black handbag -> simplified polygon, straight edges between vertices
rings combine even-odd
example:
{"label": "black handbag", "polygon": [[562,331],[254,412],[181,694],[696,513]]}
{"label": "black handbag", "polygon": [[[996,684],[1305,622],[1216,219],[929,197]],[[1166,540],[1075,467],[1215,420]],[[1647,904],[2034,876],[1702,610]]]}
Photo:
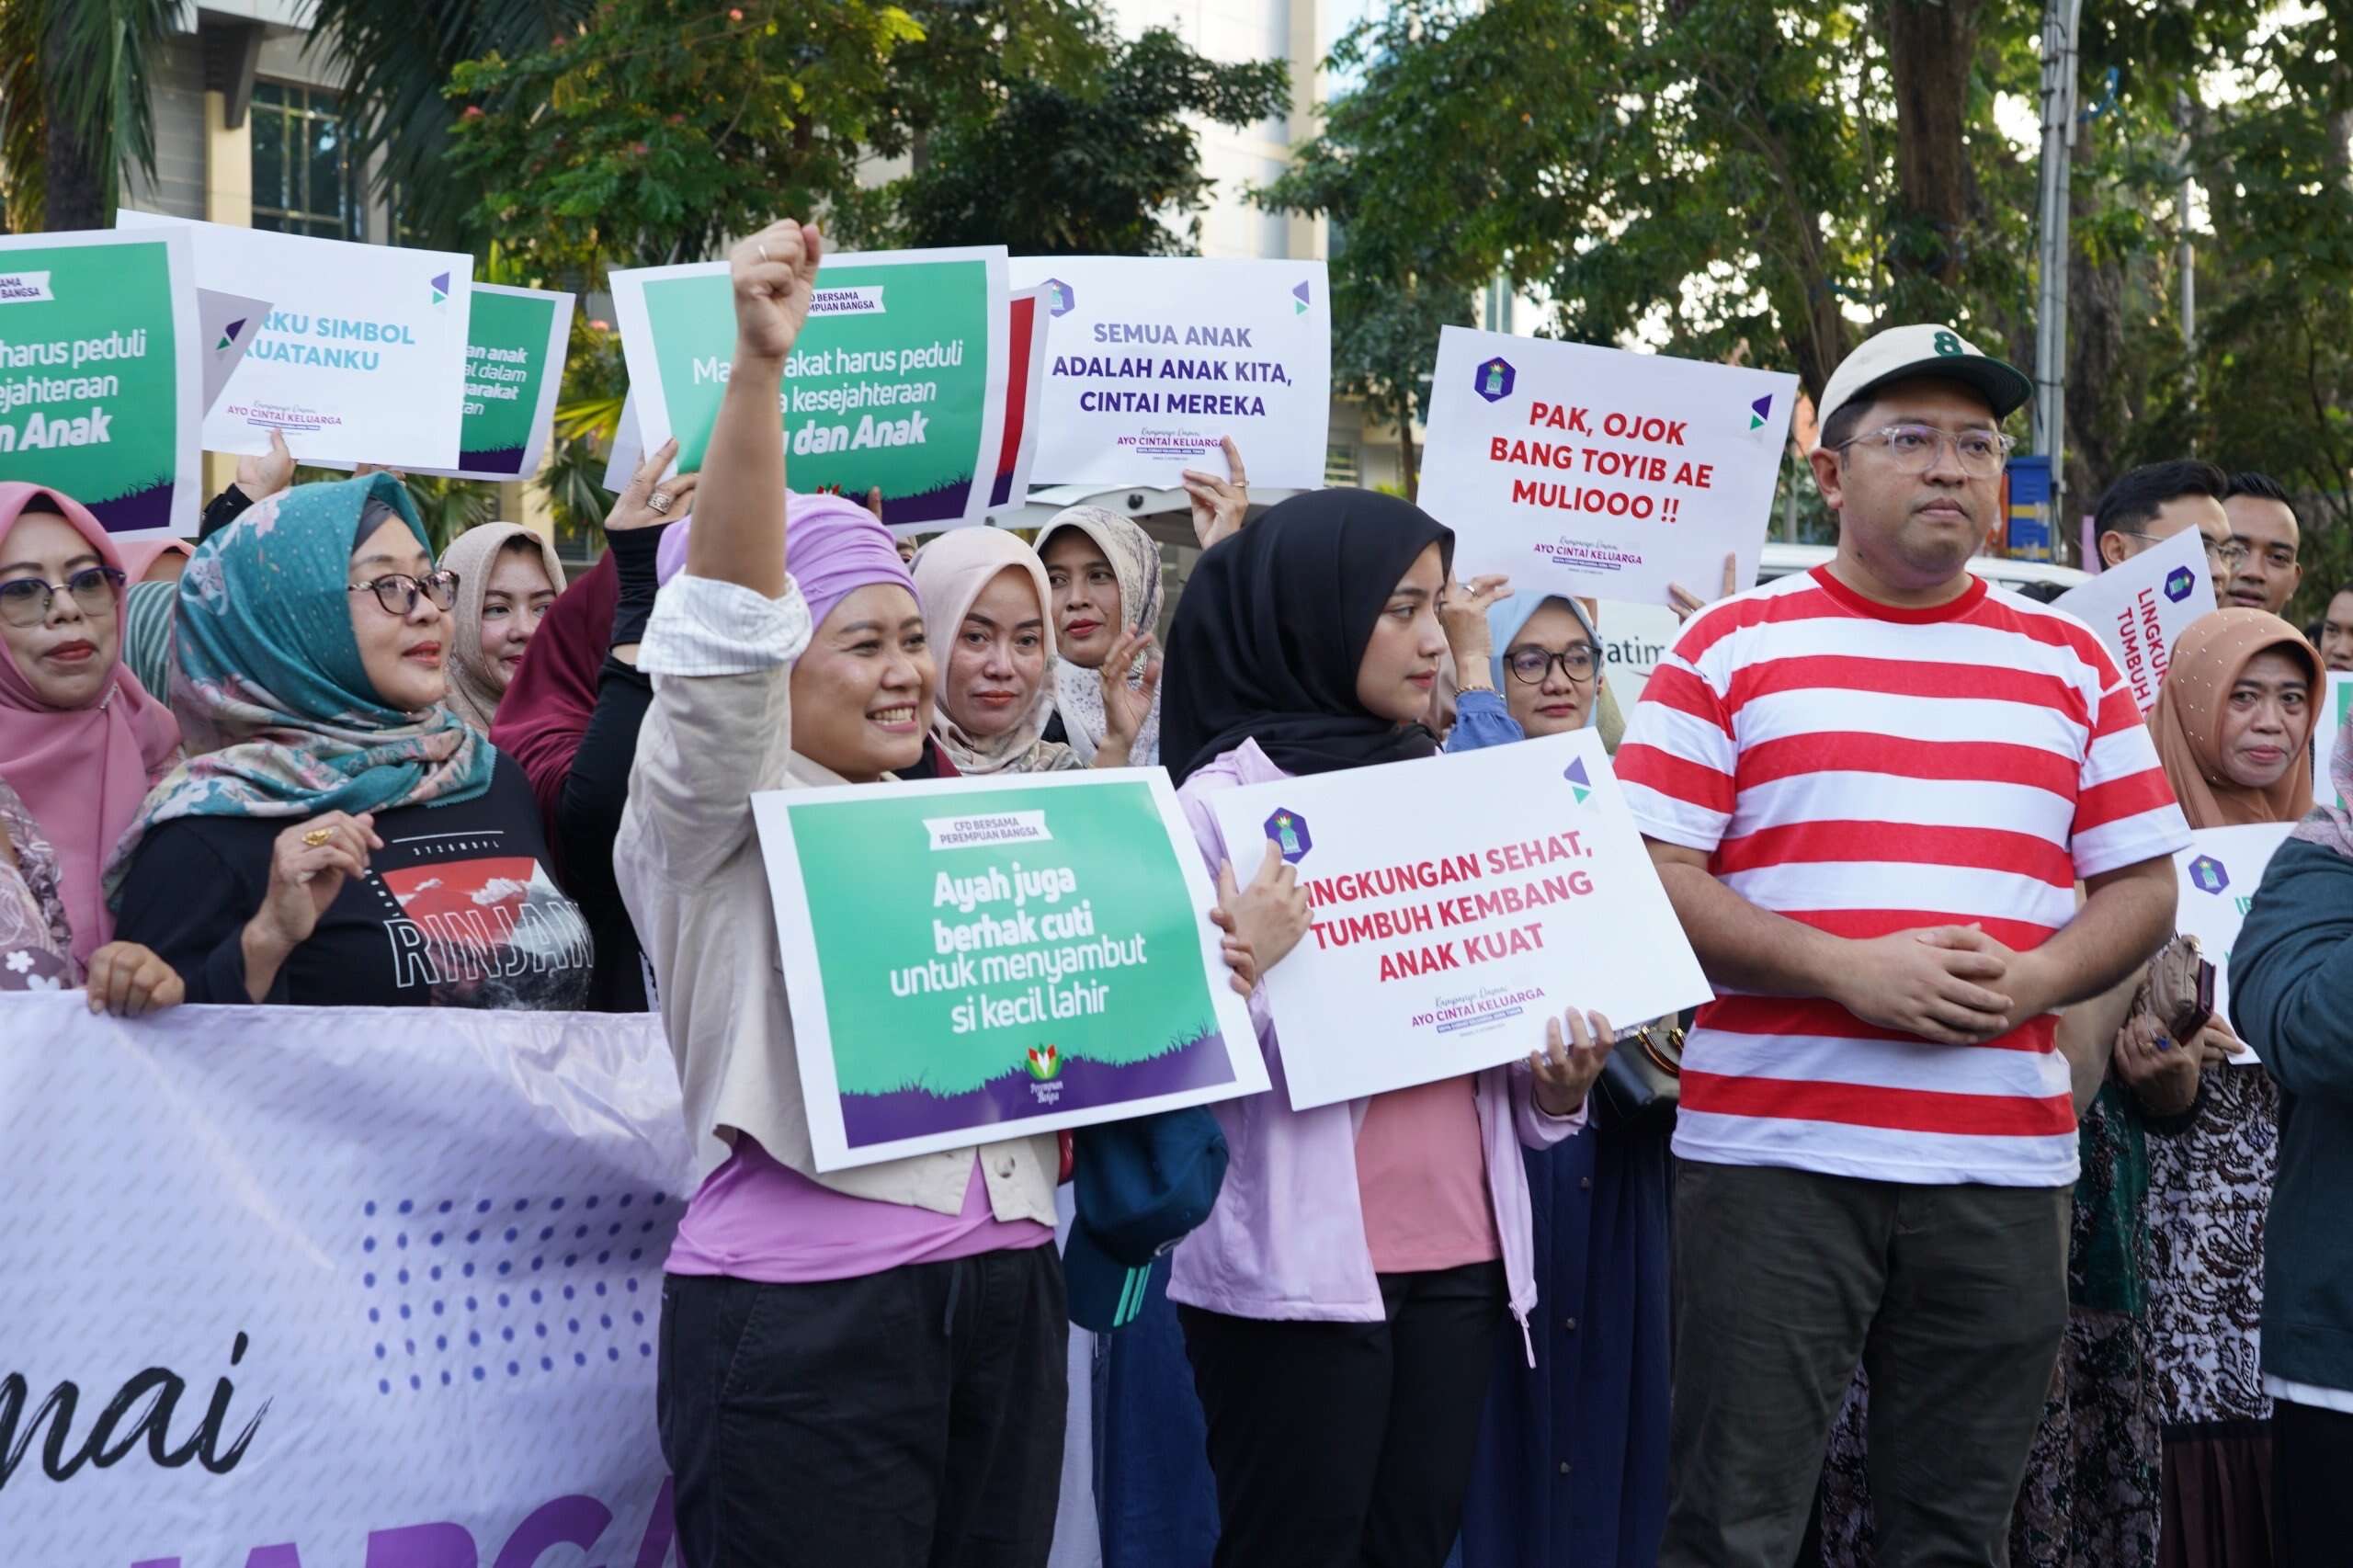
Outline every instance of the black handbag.
{"label": "black handbag", "polygon": [[1672,1124],[1679,1101],[1679,1080],[1685,1029],[1679,1017],[1665,1017],[1622,1035],[1604,1062],[1597,1085],[1608,1123],[1617,1127],[1662,1128]]}

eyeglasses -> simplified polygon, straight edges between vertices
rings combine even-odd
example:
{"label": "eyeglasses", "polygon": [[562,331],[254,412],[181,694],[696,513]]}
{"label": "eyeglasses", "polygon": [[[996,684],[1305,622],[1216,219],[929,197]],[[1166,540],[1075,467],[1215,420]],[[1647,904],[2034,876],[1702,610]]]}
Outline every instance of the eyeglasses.
{"label": "eyeglasses", "polygon": [[393,616],[405,617],[413,612],[420,596],[429,598],[438,608],[446,610],[452,607],[460,580],[458,572],[443,569],[421,578],[404,574],[389,574],[347,588],[350,593],[371,591],[383,609]]}
{"label": "eyeglasses", "polygon": [[[2211,562],[2234,570],[2248,559],[2251,551],[2246,544],[2236,540],[2217,540],[2201,535],[2206,553]],[[2164,542],[2163,538],[2136,530],[2119,530],[2131,537],[2152,543]]]}
{"label": "eyeglasses", "polygon": [[1883,449],[1900,472],[1915,474],[1928,472],[1944,447],[1949,444],[1959,467],[1970,477],[1982,479],[1998,476],[2016,439],[1997,431],[1979,429],[1949,432],[1928,426],[1904,423],[1858,434],[1841,447],[1868,443]]}
{"label": "eyeglasses", "polygon": [[41,625],[50,613],[56,590],[70,591],[77,606],[85,616],[97,617],[114,611],[126,574],[112,566],[96,565],[71,574],[64,584],[56,585],[34,578],[17,578],[0,584],[0,618],[17,628]]}
{"label": "eyeglasses", "polygon": [[1556,653],[1533,646],[1518,647],[1507,653],[1505,663],[1514,677],[1524,684],[1540,685],[1545,681],[1552,667],[1557,664],[1567,679],[1574,683],[1588,683],[1595,678],[1597,665],[1593,651],[1589,645],[1579,643]]}

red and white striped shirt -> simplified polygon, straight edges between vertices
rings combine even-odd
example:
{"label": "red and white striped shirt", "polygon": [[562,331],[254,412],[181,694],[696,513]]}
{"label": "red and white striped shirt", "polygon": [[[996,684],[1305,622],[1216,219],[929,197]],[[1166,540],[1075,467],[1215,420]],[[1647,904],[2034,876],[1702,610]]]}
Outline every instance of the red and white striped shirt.
{"label": "red and white striped shirt", "polygon": [[[1923,610],[1877,605],[1817,568],[1721,601],[1695,617],[1649,681],[1615,762],[1625,795],[1646,836],[1710,854],[1711,873],[1754,904],[1843,937],[1865,939],[1913,928],[1974,923],[2014,950],[2034,949],[2073,917],[2075,881],[2171,854],[2190,839],[2127,684],[2093,632],[2070,617],[1976,580],[1954,602]],[[1952,1047],[1866,1023],[1826,999],[1746,995],[1720,989],[1687,1040],[1675,1153],[1703,1163],[1784,1166],[1888,1181],[2040,1187],[2071,1184],[2078,1169],[2069,1072],[2047,1015],[1982,1046]]]}

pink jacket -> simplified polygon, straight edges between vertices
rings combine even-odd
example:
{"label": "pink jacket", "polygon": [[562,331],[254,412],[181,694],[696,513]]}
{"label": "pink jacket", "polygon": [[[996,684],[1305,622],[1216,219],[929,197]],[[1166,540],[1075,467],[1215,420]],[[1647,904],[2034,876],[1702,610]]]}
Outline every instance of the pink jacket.
{"label": "pink jacket", "polygon": [[[1249,1004],[1273,1085],[1272,1093],[1221,1102],[1211,1108],[1229,1141],[1230,1163],[1222,1194],[1209,1220],[1186,1238],[1174,1255],[1170,1299],[1197,1308],[1256,1319],[1380,1322],[1385,1314],[1358,1201],[1355,1145],[1367,1101],[1291,1111],[1279,1050],[1261,986]],[[1524,1331],[1535,1299],[1530,1201],[1519,1144],[1546,1148],[1582,1128],[1586,1112],[1554,1119],[1533,1104],[1533,1078],[1524,1064],[1482,1071],[1475,1085],[1491,1202],[1500,1236],[1511,1309]],[[1232,858],[1239,869],[1256,865],[1257,850],[1232,857],[1206,801],[1215,790],[1289,778],[1251,740],[1195,773],[1178,792],[1211,871]]]}

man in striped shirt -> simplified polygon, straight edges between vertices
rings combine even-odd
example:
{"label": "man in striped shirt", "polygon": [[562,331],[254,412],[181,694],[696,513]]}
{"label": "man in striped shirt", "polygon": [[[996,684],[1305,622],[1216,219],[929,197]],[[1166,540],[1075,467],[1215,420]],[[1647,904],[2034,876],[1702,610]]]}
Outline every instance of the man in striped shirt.
{"label": "man in striped shirt", "polygon": [[2078,1164],[2069,1066],[2055,1042],[2053,1010],[2103,993],[2145,961],[2169,933],[2176,900],[2170,856],[2188,835],[2126,685],[2094,634],[2071,618],[1973,578],[1965,562],[1994,525],[2007,440],[1998,426],[2031,392],[2024,376],[1938,325],[1878,334],[1843,364],[1824,390],[1814,476],[1841,525],[1830,564],[1723,600],[1694,617],[1648,684],[1616,765],[1678,915],[1719,993],[1687,1041],[1679,1121],[1672,1499],[1662,1564],[1788,1568],[1799,1544],[1830,1423],[1859,1360],[1871,1382],[1870,1472],[1881,1563],[1996,1562],[2064,1327],[2068,1203]]}

